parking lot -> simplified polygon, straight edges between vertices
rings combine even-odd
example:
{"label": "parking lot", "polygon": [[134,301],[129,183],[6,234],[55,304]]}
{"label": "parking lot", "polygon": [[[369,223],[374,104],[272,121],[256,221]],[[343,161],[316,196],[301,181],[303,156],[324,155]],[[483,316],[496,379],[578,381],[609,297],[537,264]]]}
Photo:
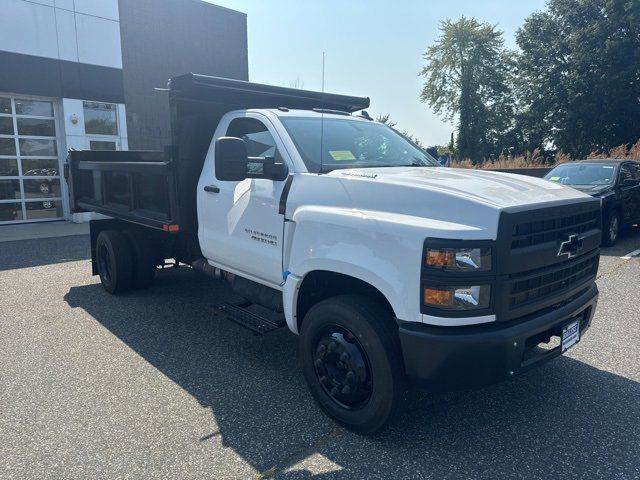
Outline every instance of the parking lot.
{"label": "parking lot", "polygon": [[598,282],[601,296],[593,326],[582,341],[566,355],[508,383],[473,392],[431,395],[420,392],[410,393],[408,410],[392,428],[374,437],[359,437],[334,426],[314,405],[297,363],[296,337],[283,330],[259,337],[215,315],[215,306],[230,295],[223,283],[207,279],[184,267],[160,272],[153,288],[116,297],[108,295],[90,273],[88,237],[78,236],[0,243],[0,479],[49,478],[187,478],[244,479],[272,477],[281,479],[442,478],[640,478],[640,258],[620,258],[640,248],[640,230],[622,238],[616,247],[603,250]]}

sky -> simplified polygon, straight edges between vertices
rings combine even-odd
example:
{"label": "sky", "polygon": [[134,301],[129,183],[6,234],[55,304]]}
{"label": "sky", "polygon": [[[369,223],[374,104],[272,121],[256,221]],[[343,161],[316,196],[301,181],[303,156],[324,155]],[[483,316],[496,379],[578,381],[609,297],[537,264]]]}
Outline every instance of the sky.
{"label": "sky", "polygon": [[504,32],[505,44],[510,48],[516,48],[515,33],[526,17],[535,11],[544,9],[545,0],[385,0],[205,0],[247,14],[249,71],[249,81],[282,86],[295,86],[311,90],[322,90],[322,55],[325,51],[325,92],[371,97],[371,106],[368,110],[370,115],[390,114],[399,129],[413,134],[426,145],[448,144],[454,126],[435,115],[428,106],[418,99],[424,81],[418,74],[424,64],[422,54],[437,39],[439,22],[448,18],[456,19],[463,15],[496,25]]}

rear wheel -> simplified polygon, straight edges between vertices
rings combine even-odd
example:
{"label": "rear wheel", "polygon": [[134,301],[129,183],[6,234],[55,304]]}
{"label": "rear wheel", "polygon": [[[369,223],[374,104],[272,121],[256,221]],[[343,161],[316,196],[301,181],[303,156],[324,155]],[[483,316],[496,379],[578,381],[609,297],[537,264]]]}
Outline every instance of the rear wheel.
{"label": "rear wheel", "polygon": [[131,247],[133,266],[133,287],[139,289],[148,287],[153,283],[157,268],[155,249],[150,239],[144,237],[144,235],[133,230],[126,230],[124,233]]}
{"label": "rear wheel", "polygon": [[384,307],[366,297],[355,295],[346,295],[331,298],[316,304],[305,317],[300,334],[300,351],[304,375],[312,394],[324,413],[346,428],[357,433],[373,433],[388,424],[398,412],[405,387],[403,364],[396,325]]}
{"label": "rear wheel", "polygon": [[105,290],[112,294],[122,293],[131,289],[133,284],[133,273],[131,249],[127,240],[121,232],[116,230],[101,231],[97,238],[96,245],[96,258],[99,276],[102,284]]}
{"label": "rear wheel", "polygon": [[605,222],[603,230],[603,245],[608,246],[613,246],[617,242],[620,231],[620,219],[619,215],[617,211],[612,211],[608,216]]}

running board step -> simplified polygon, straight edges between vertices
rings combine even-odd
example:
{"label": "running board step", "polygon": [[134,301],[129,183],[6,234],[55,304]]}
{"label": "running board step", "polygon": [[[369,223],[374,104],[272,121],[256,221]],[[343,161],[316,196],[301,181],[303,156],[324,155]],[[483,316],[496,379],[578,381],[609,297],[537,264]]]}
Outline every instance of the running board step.
{"label": "running board step", "polygon": [[230,320],[252,331],[257,335],[261,335],[283,327],[286,325],[286,321],[283,317],[270,319],[250,311],[245,308],[228,303],[224,303],[217,308]]}

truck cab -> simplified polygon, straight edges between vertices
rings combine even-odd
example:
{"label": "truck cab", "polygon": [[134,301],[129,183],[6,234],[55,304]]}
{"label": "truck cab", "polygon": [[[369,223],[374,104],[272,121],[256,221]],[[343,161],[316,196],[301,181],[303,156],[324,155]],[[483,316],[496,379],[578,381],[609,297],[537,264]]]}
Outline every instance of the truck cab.
{"label": "truck cab", "polygon": [[[356,113],[368,107],[369,99],[273,87],[210,77],[188,75],[172,80],[170,88],[175,143],[164,152],[71,152],[69,177],[73,207],[109,215],[112,219],[91,222],[93,271],[112,294],[150,285],[157,266],[169,258],[212,276],[225,279],[246,303],[222,306],[231,319],[262,333],[266,326],[285,326],[300,338],[298,356],[307,384],[321,409],[339,423],[356,432],[369,433],[382,428],[399,412],[404,388],[414,384],[436,391],[475,388],[515,377],[561,354],[578,342],[591,324],[598,296],[595,280],[598,266],[601,219],[599,201],[577,191],[545,180],[503,173],[440,167],[436,160],[393,129]],[[257,314],[251,304],[271,313]]]}

